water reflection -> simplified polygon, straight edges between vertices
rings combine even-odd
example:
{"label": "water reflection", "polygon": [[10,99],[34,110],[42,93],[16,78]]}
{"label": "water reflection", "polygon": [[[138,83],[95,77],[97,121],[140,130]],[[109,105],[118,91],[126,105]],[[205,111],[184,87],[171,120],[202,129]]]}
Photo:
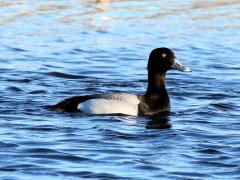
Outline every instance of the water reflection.
{"label": "water reflection", "polygon": [[111,1],[109,0],[97,0],[98,3],[109,3]]}
{"label": "water reflection", "polygon": [[172,127],[171,123],[170,122],[169,113],[166,113],[162,114],[149,117],[150,121],[148,123],[147,122],[146,129],[167,129]]}

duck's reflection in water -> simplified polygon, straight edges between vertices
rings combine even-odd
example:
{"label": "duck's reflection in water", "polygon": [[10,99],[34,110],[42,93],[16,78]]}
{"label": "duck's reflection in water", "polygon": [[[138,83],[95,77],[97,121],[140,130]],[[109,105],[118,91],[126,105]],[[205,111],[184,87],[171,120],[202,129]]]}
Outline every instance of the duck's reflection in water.
{"label": "duck's reflection in water", "polygon": [[167,129],[172,127],[171,123],[170,122],[169,113],[163,113],[165,114],[160,114],[149,117],[150,121],[146,124],[146,129]]}

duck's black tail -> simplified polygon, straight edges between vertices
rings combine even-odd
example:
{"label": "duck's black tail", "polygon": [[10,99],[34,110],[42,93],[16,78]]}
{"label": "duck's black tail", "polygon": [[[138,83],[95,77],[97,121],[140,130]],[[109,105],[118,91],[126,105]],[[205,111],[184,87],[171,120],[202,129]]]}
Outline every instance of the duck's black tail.
{"label": "duck's black tail", "polygon": [[81,103],[90,99],[92,99],[92,97],[87,95],[88,96],[77,96],[66,99],[62,101],[55,105],[48,105],[44,107],[49,110],[53,110],[59,112],[80,112],[77,107],[78,107],[79,103]]}

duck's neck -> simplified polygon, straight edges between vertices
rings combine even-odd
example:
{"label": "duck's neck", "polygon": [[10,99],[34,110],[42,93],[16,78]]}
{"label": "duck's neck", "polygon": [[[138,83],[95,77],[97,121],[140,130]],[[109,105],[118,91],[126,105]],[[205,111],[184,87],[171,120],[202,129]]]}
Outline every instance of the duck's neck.
{"label": "duck's neck", "polygon": [[158,97],[162,99],[163,97],[167,97],[168,99],[168,94],[166,89],[165,86],[165,77],[166,73],[164,72],[160,72],[155,74],[148,73],[148,85],[147,90],[145,95],[148,96],[153,96]]}
{"label": "duck's neck", "polygon": [[149,115],[157,114],[157,113],[169,111],[170,109],[170,100],[167,91],[165,87],[165,77],[166,73],[157,73],[153,74],[149,73],[148,76],[148,85],[147,90],[145,94],[142,98],[142,102],[140,105],[139,112],[140,114]]}

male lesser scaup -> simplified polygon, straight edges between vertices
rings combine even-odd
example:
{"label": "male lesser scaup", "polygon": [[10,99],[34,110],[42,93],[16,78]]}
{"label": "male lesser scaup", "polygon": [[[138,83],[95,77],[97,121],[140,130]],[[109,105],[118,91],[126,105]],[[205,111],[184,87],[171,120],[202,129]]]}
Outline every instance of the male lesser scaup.
{"label": "male lesser scaup", "polygon": [[187,72],[191,72],[191,69],[181,64],[174,55],[173,51],[167,48],[158,48],[153,50],[150,54],[148,62],[148,85],[146,93],[143,95],[136,95],[124,93],[101,94],[93,95],[77,96],[66,99],[59,103],[55,105],[50,107],[60,112],[81,112],[87,114],[123,114],[136,116],[139,115],[155,115],[159,113],[166,112],[170,111],[170,100],[167,91],[165,87],[165,78],[166,72],[170,69],[175,69]]}

